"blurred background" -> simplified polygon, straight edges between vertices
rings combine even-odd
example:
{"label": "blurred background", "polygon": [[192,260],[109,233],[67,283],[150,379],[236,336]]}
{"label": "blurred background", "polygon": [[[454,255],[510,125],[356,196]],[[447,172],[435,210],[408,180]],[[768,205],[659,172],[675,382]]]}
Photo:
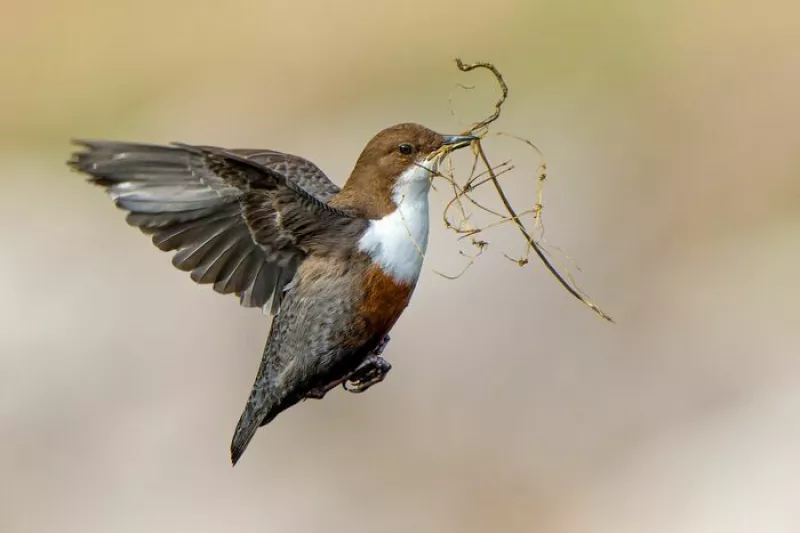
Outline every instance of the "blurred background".
{"label": "blurred background", "polygon": [[[334,531],[339,532],[795,532],[800,531],[800,284],[800,154],[800,8],[796,2],[730,0],[493,1],[196,1],[0,0],[0,243],[0,532]],[[518,269],[500,253],[520,251],[513,231],[490,234],[490,251],[458,282],[441,278],[433,270],[455,273],[464,265],[454,238],[437,222],[448,195],[433,193],[433,235],[422,281],[385,354],[395,367],[385,382],[361,396],[334,390],[323,402],[304,402],[259,432],[238,467],[231,470],[227,446],[252,382],[268,329],[268,318],[193,282],[125,221],[107,198],[65,167],[71,136],[272,148],[308,156],[342,184],[366,140],[386,125],[411,120],[451,133],[492,110],[496,87],[487,73],[459,74],[451,59],[494,61],[512,88],[499,129],[526,136],[542,147],[550,162],[544,209],[549,241],[566,249],[582,265],[581,284],[618,322],[608,325],[565,293],[538,263]],[[537,162],[524,148],[497,140],[486,145],[496,162],[514,156],[523,184]],[[476,91],[453,93],[458,119],[448,112],[448,98],[457,83],[476,84]],[[533,193],[520,185],[513,194],[525,204]]]}

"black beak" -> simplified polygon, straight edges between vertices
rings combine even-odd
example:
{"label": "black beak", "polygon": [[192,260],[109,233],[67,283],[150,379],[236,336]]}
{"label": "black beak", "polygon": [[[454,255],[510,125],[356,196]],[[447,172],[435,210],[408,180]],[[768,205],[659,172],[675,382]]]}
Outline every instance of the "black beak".
{"label": "black beak", "polygon": [[468,146],[474,141],[480,138],[475,136],[469,135],[445,135],[444,138],[443,145],[451,146],[453,150],[464,147]]}

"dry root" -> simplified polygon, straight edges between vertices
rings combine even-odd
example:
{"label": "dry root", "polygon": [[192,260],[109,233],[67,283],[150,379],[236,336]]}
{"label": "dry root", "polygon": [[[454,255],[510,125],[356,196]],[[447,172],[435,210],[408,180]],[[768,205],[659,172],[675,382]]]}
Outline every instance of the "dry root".
{"label": "dry root", "polygon": [[[488,230],[507,224],[515,226],[524,241],[525,253],[520,257],[505,256],[520,266],[528,265],[532,254],[536,255],[550,272],[569,293],[606,320],[613,322],[612,318],[598,307],[577,285],[569,270],[561,266],[555,267],[551,252],[544,247],[543,204],[543,188],[547,175],[547,166],[543,153],[529,140],[500,132],[494,133],[523,143],[536,152],[540,164],[534,177],[536,184],[536,198],[532,206],[521,211],[517,210],[510,201],[500,182],[500,177],[516,169],[509,160],[493,166],[480,141],[489,134],[490,125],[498,119],[509,92],[507,84],[498,69],[491,63],[477,63],[467,64],[456,58],[456,65],[463,73],[484,68],[492,73],[501,90],[501,94],[491,114],[470,126],[464,133],[479,137],[471,146],[474,158],[469,176],[464,182],[456,179],[450,150],[445,147],[440,155],[442,159],[438,176],[446,180],[453,196],[446,206],[442,217],[446,227],[459,235],[459,239],[468,239],[474,248],[474,253],[459,252],[468,260],[462,271],[454,275],[439,274],[449,279],[457,279],[466,272],[486,249],[489,244],[484,235]],[[475,199],[472,195],[479,187],[491,185],[498,197],[503,210],[492,209]],[[470,223],[476,212],[484,212],[492,221],[481,226],[476,226]],[[561,254],[571,262],[568,256]]]}

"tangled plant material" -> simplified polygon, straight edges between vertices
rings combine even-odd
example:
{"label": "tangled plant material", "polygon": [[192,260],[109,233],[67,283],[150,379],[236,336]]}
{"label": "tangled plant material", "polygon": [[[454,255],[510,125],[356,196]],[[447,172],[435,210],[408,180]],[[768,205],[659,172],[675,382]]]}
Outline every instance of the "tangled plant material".
{"label": "tangled plant material", "polygon": [[[536,255],[549,271],[568,292],[604,319],[613,323],[611,318],[580,289],[568,269],[554,264],[551,253],[545,248],[544,229],[542,217],[543,205],[543,188],[547,175],[547,166],[543,153],[530,141],[521,137],[500,132],[494,134],[522,142],[535,151],[540,162],[536,177],[536,200],[532,207],[521,211],[514,208],[498,179],[516,168],[508,160],[494,166],[490,162],[481,142],[489,133],[490,125],[500,118],[503,105],[508,97],[509,89],[502,75],[494,65],[486,62],[466,63],[457,58],[456,65],[463,73],[478,69],[484,69],[492,73],[501,90],[501,94],[491,114],[470,126],[463,134],[475,135],[478,139],[472,142],[473,162],[469,177],[461,184],[456,178],[451,156],[453,152],[446,147],[440,153],[440,170],[437,176],[446,179],[454,197],[446,205],[443,216],[445,226],[459,235],[459,239],[469,239],[476,252],[472,254],[460,252],[468,261],[462,270],[454,275],[439,274],[449,279],[457,279],[466,272],[486,249],[489,243],[481,238],[486,231],[509,223],[513,224],[524,239],[525,251],[523,257],[515,258],[503,254],[510,260],[521,266],[529,264],[532,253]],[[491,185],[498,196],[504,212],[491,209],[475,199],[472,195],[477,189],[487,184]],[[482,226],[474,226],[469,222],[476,210],[483,212],[494,218],[492,222]],[[533,220],[530,230],[525,222]],[[466,89],[472,88],[461,85]]]}

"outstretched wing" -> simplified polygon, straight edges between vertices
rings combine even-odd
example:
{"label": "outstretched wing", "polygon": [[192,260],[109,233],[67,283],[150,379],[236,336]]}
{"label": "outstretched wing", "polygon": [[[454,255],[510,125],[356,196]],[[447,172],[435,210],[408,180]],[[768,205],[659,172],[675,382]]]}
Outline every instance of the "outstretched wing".
{"label": "outstretched wing", "polygon": [[314,246],[314,242],[303,236],[303,227],[319,228],[321,220],[355,220],[325,204],[339,189],[312,163],[299,157],[266,150],[227,151],[205,146],[162,146],[104,141],[75,141],[84,149],[73,154],[69,166],[89,175],[91,182],[104,187],[117,206],[128,211],[127,222],[152,236],[153,243],[161,250],[176,252],[172,261],[177,268],[190,272],[193,280],[202,284],[212,284],[217,293],[238,295],[243,306],[264,308],[273,296],[272,312],[276,311],[283,287],[291,280],[298,265]]}

